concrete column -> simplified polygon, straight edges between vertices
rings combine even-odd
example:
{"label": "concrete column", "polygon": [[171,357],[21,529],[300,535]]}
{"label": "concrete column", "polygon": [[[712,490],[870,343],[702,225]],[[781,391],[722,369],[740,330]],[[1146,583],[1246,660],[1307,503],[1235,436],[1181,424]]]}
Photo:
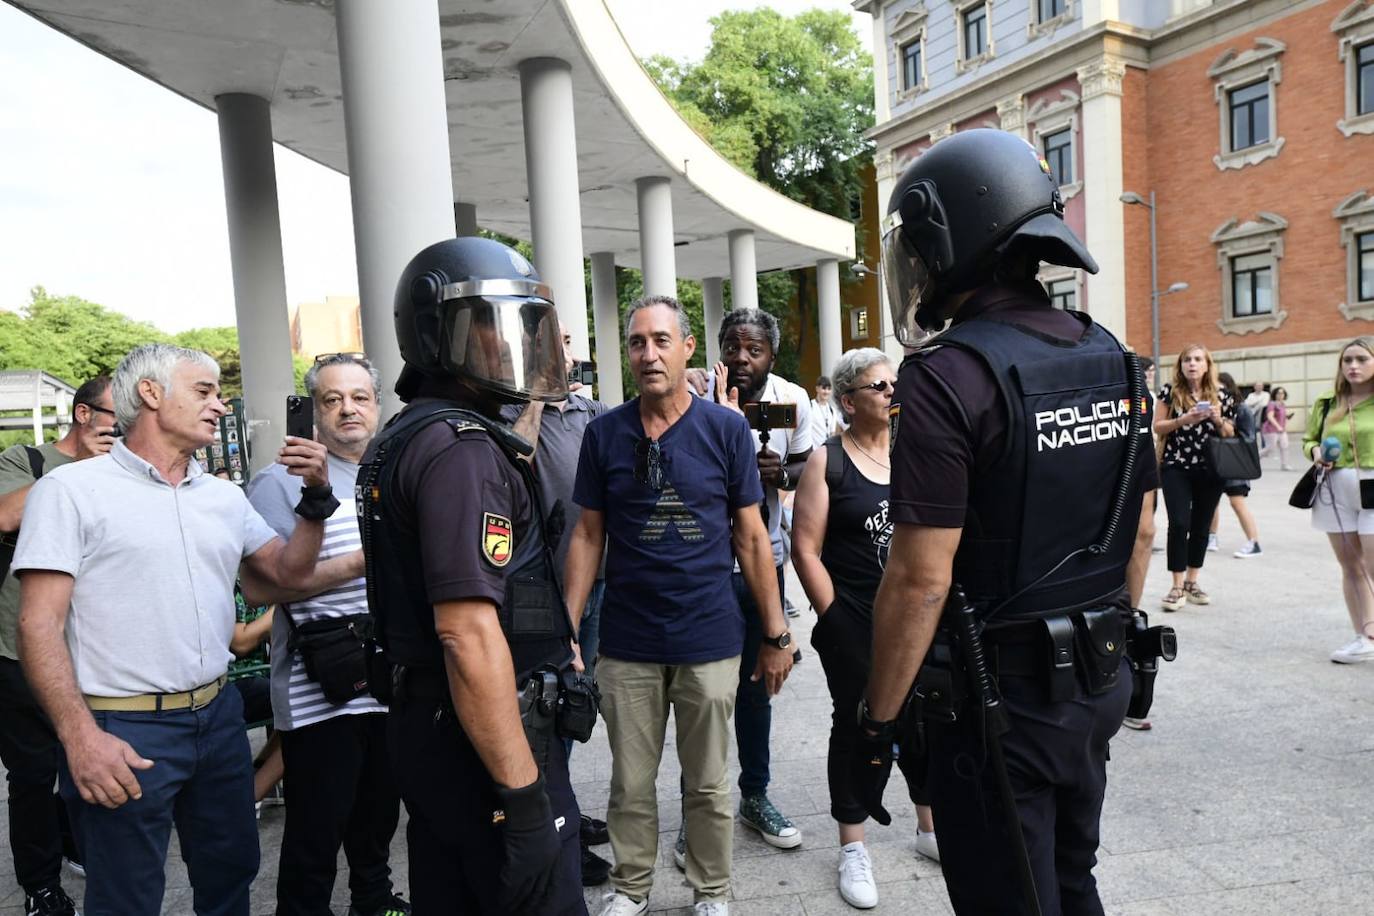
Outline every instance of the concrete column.
{"label": "concrete column", "polygon": [[532,58],[519,63],[530,217],[534,261],[544,283],[551,287],[560,318],[571,333],[575,353],[589,353],[587,311],[571,69],[567,62],[551,58]]}
{"label": "concrete column", "polygon": [[1093,317],[1120,338],[1125,340],[1126,312],[1124,205],[1119,198],[1123,192],[1121,103],[1123,81],[1126,70],[1125,62],[1109,55],[1076,71],[1082,90],[1082,124],[1086,245],[1100,267],[1099,274],[1087,276],[1087,309]]}
{"label": "concrete column", "polygon": [[636,180],[641,264],[644,281],[643,286],[645,295],[657,295],[676,296],[676,276],[671,184],[669,179],[660,177],[643,177]]}
{"label": "concrete column", "polygon": [[837,259],[820,259],[816,266],[821,373],[826,375],[832,372],[842,352],[842,340],[839,269]]}
{"label": "concrete column", "polygon": [[758,308],[757,275],[755,248],[755,239],[753,230],[730,230],[728,237],[731,278],[731,296],[732,308]]}
{"label": "concrete column", "polygon": [[596,344],[597,384],[599,399],[611,405],[622,404],[624,397],[621,369],[621,336],[614,254],[610,252],[596,252],[591,255],[591,272]]}
{"label": "concrete column", "polygon": [[394,292],[403,267],[424,247],[455,235],[449,141],[437,0],[407,0],[397,3],[377,3],[372,0],[336,0],[336,20],[364,345],[382,378],[384,417],[399,407],[392,389],[402,367],[393,318]]}
{"label": "concrete column", "polygon": [[478,235],[479,229],[477,221],[475,204],[454,201],[454,222],[457,237],[469,237]]}
{"label": "concrete column", "polygon": [[718,336],[724,312],[723,277],[710,277],[702,280],[704,322],[703,333],[706,354],[707,366],[712,368],[720,359]]}
{"label": "concrete column", "polygon": [[269,101],[259,96],[234,93],[216,97],[245,409],[252,445],[249,466],[254,473],[272,462],[285,432],[285,398],[295,392]]}

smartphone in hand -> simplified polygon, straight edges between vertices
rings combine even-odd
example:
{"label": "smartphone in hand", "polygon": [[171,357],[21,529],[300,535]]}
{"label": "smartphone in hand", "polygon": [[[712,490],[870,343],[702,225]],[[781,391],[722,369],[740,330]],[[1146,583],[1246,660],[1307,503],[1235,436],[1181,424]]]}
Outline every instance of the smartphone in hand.
{"label": "smartphone in hand", "polygon": [[313,398],[309,396],[289,395],[287,399],[286,410],[286,435],[304,439],[314,439],[314,419]]}

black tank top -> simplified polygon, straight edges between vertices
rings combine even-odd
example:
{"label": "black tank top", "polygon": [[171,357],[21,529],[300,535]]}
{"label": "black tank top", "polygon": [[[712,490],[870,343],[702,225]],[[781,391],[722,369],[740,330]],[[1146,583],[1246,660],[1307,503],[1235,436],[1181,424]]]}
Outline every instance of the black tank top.
{"label": "black tank top", "polygon": [[829,511],[821,559],[835,586],[837,597],[865,616],[870,616],[878,587],[887,561],[893,526],[889,518],[889,485],[874,483],[860,473],[836,436],[827,441],[827,482],[829,490]]}

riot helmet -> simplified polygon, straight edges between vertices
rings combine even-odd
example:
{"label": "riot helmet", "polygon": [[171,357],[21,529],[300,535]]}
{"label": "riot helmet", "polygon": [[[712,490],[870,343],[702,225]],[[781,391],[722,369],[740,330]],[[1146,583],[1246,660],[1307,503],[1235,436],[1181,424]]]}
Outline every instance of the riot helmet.
{"label": "riot helmet", "polygon": [[405,366],[395,388],[402,401],[414,397],[423,378],[454,378],[499,403],[521,403],[529,400],[558,401],[567,398],[567,379],[560,328],[550,289],[542,283],[533,266],[516,250],[493,240],[477,237],[450,238],[424,248],[404,269],[396,289],[394,315],[398,344]]}
{"label": "riot helmet", "polygon": [[934,144],[906,168],[896,183],[883,227],[882,266],[895,331],[900,342],[911,348],[942,329],[952,316],[951,297],[989,282],[999,265],[1018,257],[1097,272],[1097,264],[1063,219],[1064,205],[1047,162],[1020,136],[996,129],[976,129],[957,133]]}

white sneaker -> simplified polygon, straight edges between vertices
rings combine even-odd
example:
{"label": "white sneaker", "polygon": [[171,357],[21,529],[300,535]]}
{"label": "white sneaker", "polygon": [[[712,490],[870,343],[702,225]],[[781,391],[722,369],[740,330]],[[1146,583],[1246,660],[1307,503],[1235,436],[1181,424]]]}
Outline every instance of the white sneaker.
{"label": "white sneaker", "polygon": [[1219,551],[1219,547],[1218,536],[1215,534],[1209,534],[1206,549],[1209,552],[1215,552]]}
{"label": "white sneaker", "polygon": [[701,901],[694,904],[694,916],[728,916],[729,910],[728,902],[719,900],[712,901]]}
{"label": "white sneaker", "polygon": [[839,865],[839,893],[846,902],[855,908],[868,909],[876,906],[879,898],[870,858],[862,842],[854,842],[841,847]]}
{"label": "white sneaker", "polygon": [[937,838],[935,831],[925,832],[918,830],[915,847],[917,853],[939,864],[940,860]]}
{"label": "white sneaker", "polygon": [[639,916],[647,911],[648,903],[647,899],[637,902],[626,896],[617,892],[607,895],[604,899],[606,905],[601,911],[600,916]]}
{"label": "white sneaker", "polygon": [[1233,556],[1237,558],[1248,558],[1262,556],[1263,552],[1258,541],[1247,541],[1240,549],[1235,552]]}
{"label": "white sneaker", "polygon": [[1331,653],[1330,658],[1333,662],[1344,664],[1352,664],[1364,662],[1374,659],[1374,642],[1360,635],[1347,645]]}

